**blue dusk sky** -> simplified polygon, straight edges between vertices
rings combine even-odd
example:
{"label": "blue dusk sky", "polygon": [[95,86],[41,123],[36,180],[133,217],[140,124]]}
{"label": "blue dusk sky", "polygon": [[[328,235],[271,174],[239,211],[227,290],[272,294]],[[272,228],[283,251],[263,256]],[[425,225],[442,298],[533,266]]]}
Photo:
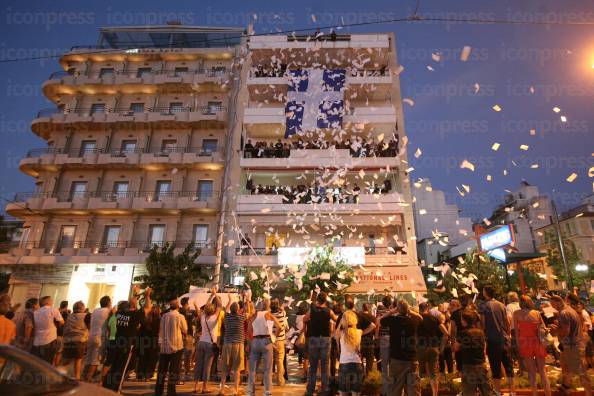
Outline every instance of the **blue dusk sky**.
{"label": "blue dusk sky", "polygon": [[[589,177],[589,169],[594,167],[594,26],[579,25],[431,23],[387,23],[343,28],[343,32],[396,32],[398,59],[404,68],[401,77],[402,98],[411,98],[413,105],[405,104],[405,129],[409,139],[409,157],[412,180],[429,177],[434,188],[445,191],[449,201],[458,204],[465,216],[480,218],[488,216],[507,190],[515,190],[522,179],[539,186],[542,192],[552,194],[561,208],[576,206],[582,197],[592,194],[594,177]],[[184,0],[170,1],[46,0],[24,1],[4,0],[0,6],[0,61],[59,54],[75,45],[96,44],[99,26],[164,24],[169,20],[179,20],[187,25],[232,26],[244,27],[253,22],[257,33],[357,23],[409,16],[417,6],[415,1],[387,0],[362,1],[348,0],[316,1],[224,0],[212,1]],[[53,105],[41,94],[41,85],[59,66],[56,58],[0,63],[0,157],[4,162],[0,176],[0,197],[10,200],[16,191],[33,191],[33,179],[18,172],[18,162],[30,148],[44,147],[45,143],[31,132],[30,123],[37,111]],[[429,18],[474,18],[542,22],[594,22],[594,9],[590,1],[468,1],[420,0],[418,15]],[[461,62],[460,55],[465,45],[472,48],[468,61]],[[465,158],[476,166],[474,172],[459,167]],[[470,193],[463,197],[455,190],[470,185]],[[490,149],[495,141],[501,145],[497,152]],[[565,180],[573,173],[578,175],[572,183]],[[412,155],[418,147],[422,153],[417,159]],[[492,109],[496,104],[502,109],[498,112]]]}

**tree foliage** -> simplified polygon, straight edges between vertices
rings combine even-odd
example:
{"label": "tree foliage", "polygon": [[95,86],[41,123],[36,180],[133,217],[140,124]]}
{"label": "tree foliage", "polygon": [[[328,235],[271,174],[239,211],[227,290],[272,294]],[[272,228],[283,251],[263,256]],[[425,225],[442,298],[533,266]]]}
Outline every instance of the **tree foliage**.
{"label": "tree foliage", "polygon": [[354,279],[354,272],[351,266],[347,264],[345,259],[336,252],[332,243],[327,245],[314,248],[309,257],[298,268],[289,275],[288,279],[290,286],[289,292],[294,299],[299,300],[307,300],[311,295],[312,291],[324,291],[330,295],[339,295],[343,293],[347,287],[351,285]]}
{"label": "tree foliage", "polygon": [[264,293],[266,293],[268,288],[268,276],[267,269],[263,269],[260,271],[249,271],[245,279],[245,283],[250,289],[252,294],[252,299],[255,300],[264,296]]}
{"label": "tree foliage", "polygon": [[189,291],[190,286],[204,286],[210,280],[209,271],[203,266],[196,263],[197,258],[200,254],[200,249],[195,249],[193,244],[188,245],[180,254],[175,255],[175,245],[171,244],[167,244],[160,248],[155,245],[151,250],[145,262],[147,273],[134,278],[134,281],[141,282],[141,287],[145,288],[150,287],[153,291],[151,296],[155,302],[162,303],[167,302],[169,298],[182,295]]}
{"label": "tree foliage", "polygon": [[[574,242],[566,238],[563,241],[564,250],[570,273],[572,277],[574,286],[580,287],[594,278],[594,266],[588,266],[589,270],[587,271],[576,271],[576,264],[581,263],[581,255]],[[559,245],[559,240],[556,233],[551,233],[549,246],[552,247],[547,250],[548,264],[559,280],[567,282],[567,277],[564,264],[560,252]]]}
{"label": "tree foliage", "polygon": [[[454,265],[450,265],[446,263],[429,268],[426,272],[426,282],[428,286],[428,292],[425,297],[435,303],[440,303],[445,302],[464,294],[474,294],[479,292],[484,285],[489,285],[493,286],[497,295],[502,297],[507,289],[505,270],[503,266],[484,253],[479,253],[476,250],[467,254],[464,258]],[[433,275],[437,278],[435,282],[429,282],[429,275]]]}

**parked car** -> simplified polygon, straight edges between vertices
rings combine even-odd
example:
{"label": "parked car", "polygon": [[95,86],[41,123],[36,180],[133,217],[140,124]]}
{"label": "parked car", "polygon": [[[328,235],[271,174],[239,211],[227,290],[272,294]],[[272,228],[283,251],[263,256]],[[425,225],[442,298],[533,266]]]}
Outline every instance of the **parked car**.
{"label": "parked car", "polygon": [[116,395],[116,393],[96,385],[82,382],[69,377],[44,361],[20,349],[4,344],[0,344],[0,394],[14,396],[45,395],[69,395],[76,396],[80,395],[99,396]]}

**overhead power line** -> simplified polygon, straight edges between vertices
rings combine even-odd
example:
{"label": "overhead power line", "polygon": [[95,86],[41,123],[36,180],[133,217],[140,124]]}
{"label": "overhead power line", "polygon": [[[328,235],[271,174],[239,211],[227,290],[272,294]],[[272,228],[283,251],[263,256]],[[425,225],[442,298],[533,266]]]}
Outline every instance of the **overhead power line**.
{"label": "overhead power line", "polygon": [[[248,36],[243,35],[235,36],[230,36],[205,40],[186,40],[187,44],[198,43],[224,43],[230,40],[263,36],[267,36],[285,34],[292,34],[304,32],[313,32],[315,35],[315,29],[325,30],[332,29],[339,30],[345,28],[374,25],[396,23],[462,23],[471,24],[514,25],[555,26],[594,26],[594,21],[547,21],[521,20],[490,18],[464,18],[442,17],[426,17],[419,15],[415,12],[413,15],[406,17],[386,19],[381,19],[372,21],[335,25],[330,25],[313,28],[309,27],[305,28],[285,30],[281,30],[274,32],[252,34]],[[5,63],[60,58],[69,52],[64,52],[60,54],[56,54],[32,57],[25,57],[5,59],[0,59],[0,63]],[[123,49],[107,48],[89,51],[80,51],[75,53],[79,55],[84,55],[116,53],[120,53]],[[170,46],[160,46],[153,43],[143,42],[138,41],[130,45],[134,45],[134,49],[153,48],[170,48]]]}

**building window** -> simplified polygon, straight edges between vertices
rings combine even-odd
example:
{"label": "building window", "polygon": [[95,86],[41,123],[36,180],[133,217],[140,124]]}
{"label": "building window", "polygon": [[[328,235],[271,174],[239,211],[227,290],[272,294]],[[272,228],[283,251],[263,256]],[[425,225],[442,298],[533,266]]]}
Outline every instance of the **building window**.
{"label": "building window", "polygon": [[174,139],[163,139],[161,145],[161,153],[168,154],[172,152],[176,149],[177,145],[177,141]]}
{"label": "building window", "polygon": [[134,152],[136,148],[137,142],[136,140],[123,140],[121,144],[121,152],[124,153],[130,153]]}
{"label": "building window", "polygon": [[27,248],[30,235],[31,229],[30,227],[23,228],[23,229],[20,241],[20,247],[22,247]]}
{"label": "building window", "polygon": [[91,115],[105,112],[105,103],[95,103],[91,105],[91,111],[90,113]]}
{"label": "building window", "polygon": [[195,247],[206,247],[208,244],[208,225],[206,224],[197,224],[199,225],[194,225],[193,234],[193,240]]}
{"label": "building window", "polygon": [[128,196],[129,186],[129,182],[125,181],[117,181],[119,182],[114,182],[113,190],[113,194],[115,199],[125,198]]}
{"label": "building window", "polygon": [[213,181],[211,180],[201,180],[198,182],[197,201],[204,201],[210,199],[213,195],[213,188],[214,190]]}
{"label": "building window", "polygon": [[70,199],[71,201],[78,198],[84,198],[86,194],[87,188],[87,184],[89,184],[85,181],[74,181],[76,182],[72,182],[71,186],[70,195]]}
{"label": "building window", "polygon": [[79,154],[80,156],[84,156],[85,154],[92,153],[96,152],[96,141],[94,140],[85,140],[81,142],[81,146]]}
{"label": "building window", "polygon": [[218,102],[210,101],[209,101],[207,106],[206,113],[209,114],[215,114],[221,111],[222,111],[222,102],[216,101]]}
{"label": "building window", "polygon": [[131,103],[130,106],[130,111],[133,113],[142,113],[144,112],[145,104],[143,103]]}
{"label": "building window", "polygon": [[170,196],[171,192],[171,181],[157,181],[155,195],[155,201],[161,201],[166,198]]}
{"label": "building window", "polygon": [[184,107],[182,102],[171,102],[169,106],[169,112],[172,113],[184,112]]}
{"label": "building window", "polygon": [[101,78],[113,75],[115,71],[113,67],[112,69],[111,67],[109,68],[101,68],[99,73],[99,77]]}
{"label": "building window", "polygon": [[184,75],[188,73],[189,70],[188,67],[175,67],[174,71],[174,75],[175,77],[179,77]]}
{"label": "building window", "polygon": [[139,78],[141,78],[152,73],[152,69],[149,67],[140,67],[142,68],[138,68],[137,71],[136,76]]}
{"label": "building window", "polygon": [[121,230],[121,226],[117,225],[109,225],[105,226],[102,243],[102,247],[116,247],[118,246],[120,230]]}
{"label": "building window", "polygon": [[60,230],[59,238],[57,248],[58,253],[63,248],[74,247],[75,236],[76,232],[76,226],[69,225],[67,226],[62,226]]}
{"label": "building window", "polygon": [[218,141],[217,139],[203,139],[202,144],[202,152],[209,154],[217,151],[217,147]]}
{"label": "building window", "polygon": [[164,245],[165,235],[165,225],[158,225],[152,224],[154,225],[149,225],[149,231],[148,242],[150,243],[151,247],[155,245],[160,246]]}

